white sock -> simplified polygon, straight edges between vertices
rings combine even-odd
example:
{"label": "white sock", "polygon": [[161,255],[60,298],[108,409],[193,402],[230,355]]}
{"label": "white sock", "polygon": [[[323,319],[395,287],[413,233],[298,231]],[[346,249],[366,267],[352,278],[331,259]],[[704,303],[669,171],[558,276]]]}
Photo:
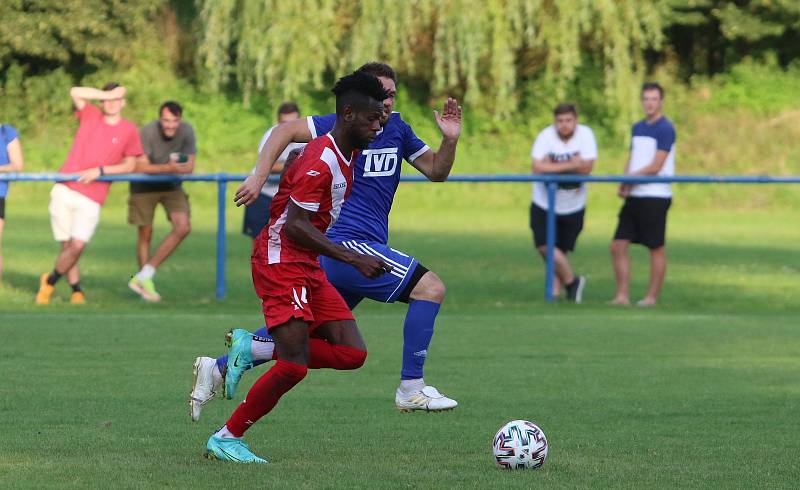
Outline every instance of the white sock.
{"label": "white sock", "polygon": [[136,274],[136,278],[142,281],[150,279],[154,277],[156,270],[153,266],[149,264],[145,264],[140,271]]}
{"label": "white sock", "polygon": [[220,438],[236,438],[228,429],[226,425],[224,425],[213,435]]}
{"label": "white sock", "polygon": [[409,394],[420,391],[426,386],[423,378],[416,379],[406,380],[401,380],[400,387],[401,392],[405,394]]}
{"label": "white sock", "polygon": [[251,353],[254,360],[272,360],[275,346],[274,342],[266,342],[258,340],[257,341],[255,337],[251,342]]}
{"label": "white sock", "polygon": [[215,365],[212,371],[213,386],[221,385],[223,378],[221,373],[219,369],[219,365]]}

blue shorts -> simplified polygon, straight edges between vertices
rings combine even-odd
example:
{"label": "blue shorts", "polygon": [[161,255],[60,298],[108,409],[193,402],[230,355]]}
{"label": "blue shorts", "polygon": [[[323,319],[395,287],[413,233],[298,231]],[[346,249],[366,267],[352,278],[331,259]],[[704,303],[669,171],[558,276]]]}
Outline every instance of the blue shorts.
{"label": "blue shorts", "polygon": [[273,199],[263,194],[259,194],[257,200],[251,205],[246,207],[244,212],[243,233],[255,239],[269,222],[270,218],[270,206]]}
{"label": "blue shorts", "polygon": [[393,267],[392,271],[374,279],[367,278],[352,266],[325,256],[320,256],[320,263],[329,280],[340,293],[352,310],[364,297],[377,301],[389,303],[395,302],[405,289],[412,277],[418,263],[413,257],[391,248],[387,245],[375,242],[356,240],[337,242],[345,247],[362,254],[375,256]]}

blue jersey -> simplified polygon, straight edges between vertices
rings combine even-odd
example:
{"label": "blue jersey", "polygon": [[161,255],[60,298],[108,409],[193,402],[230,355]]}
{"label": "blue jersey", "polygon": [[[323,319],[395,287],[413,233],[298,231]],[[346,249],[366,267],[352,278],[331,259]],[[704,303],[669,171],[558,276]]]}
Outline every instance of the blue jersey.
{"label": "blue jersey", "polygon": [[[6,165],[10,164],[10,158],[7,150],[7,146],[18,137],[16,129],[12,126],[4,124],[0,124],[0,165]],[[0,198],[5,198],[8,191],[8,181],[0,181]]]}
{"label": "blue jersey", "polygon": [[[410,126],[402,120],[399,113],[393,111],[385,126],[368,148],[362,151],[358,158],[354,169],[352,190],[350,196],[343,206],[339,218],[327,234],[328,238],[336,242],[355,239],[376,242],[384,244],[388,243],[388,218],[401,174],[400,160],[412,162],[428,150],[428,146],[416,136]],[[335,114],[308,117],[308,124],[313,138],[331,131],[336,121]]]}

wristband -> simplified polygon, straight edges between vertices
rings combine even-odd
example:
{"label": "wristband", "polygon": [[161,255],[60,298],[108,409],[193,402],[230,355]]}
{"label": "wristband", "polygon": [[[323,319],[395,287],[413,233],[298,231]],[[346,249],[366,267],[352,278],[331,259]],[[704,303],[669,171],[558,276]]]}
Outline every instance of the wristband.
{"label": "wristband", "polygon": [[100,166],[99,168],[100,176],[104,176],[105,174],[105,172],[103,166]]}

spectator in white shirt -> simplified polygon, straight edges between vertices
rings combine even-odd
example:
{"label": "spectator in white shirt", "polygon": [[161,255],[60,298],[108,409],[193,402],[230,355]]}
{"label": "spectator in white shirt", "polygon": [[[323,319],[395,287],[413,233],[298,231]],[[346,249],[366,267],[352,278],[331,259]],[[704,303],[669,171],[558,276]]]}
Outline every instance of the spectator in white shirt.
{"label": "spectator in white shirt", "polygon": [[[589,175],[597,156],[597,146],[592,130],[587,126],[578,124],[577,110],[573,104],[561,103],[554,110],[554,123],[540,132],[532,148],[532,170],[534,174],[572,174]],[[581,183],[560,183],[556,192],[555,206],[556,218],[555,278],[553,284],[553,297],[559,298],[563,284],[568,299],[577,303],[581,302],[586,279],[575,274],[567,256],[574,250],[577,239],[583,227],[587,192],[586,185]],[[533,193],[530,211],[530,225],[533,231],[535,246],[544,259],[546,255],[547,229],[546,222],[548,203],[546,185],[537,181],[533,186]]]}
{"label": "spectator in white shirt", "polygon": [[[278,184],[268,180],[262,188],[260,195],[253,204],[245,208],[243,233],[255,239],[269,221],[269,210],[272,200],[278,189]],[[277,123],[281,124],[285,122],[296,120],[300,118],[300,110],[297,104],[293,102],[284,102],[277,110]],[[272,170],[273,174],[281,175],[288,157],[292,150],[304,148],[305,144],[291,142],[279,157]],[[266,131],[259,143],[258,152],[259,154],[275,126]]]}

